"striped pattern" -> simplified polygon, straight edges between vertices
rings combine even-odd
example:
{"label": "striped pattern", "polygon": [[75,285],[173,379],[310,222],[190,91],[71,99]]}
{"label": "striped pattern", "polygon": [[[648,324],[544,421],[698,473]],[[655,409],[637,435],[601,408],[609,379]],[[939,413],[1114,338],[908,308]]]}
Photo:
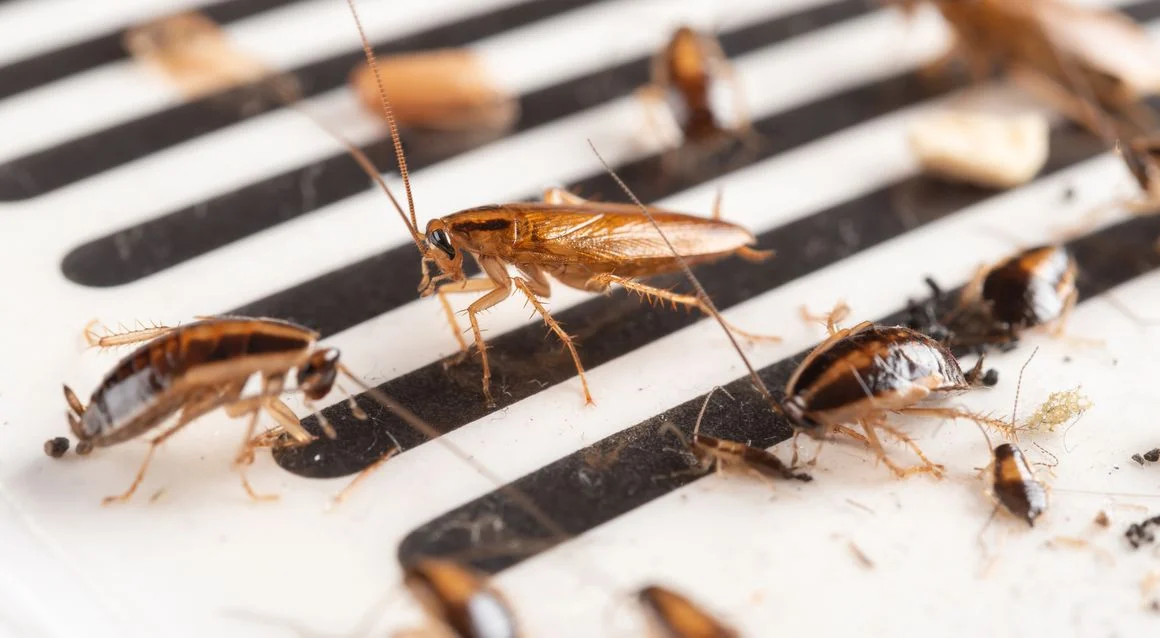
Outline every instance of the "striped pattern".
{"label": "striped pattern", "polygon": [[[471,450],[524,491],[572,534],[583,535],[694,482],[666,422],[688,435],[709,386],[723,383],[737,401],[713,403],[706,416],[714,435],[769,446],[787,438],[789,427],[759,402],[714,328],[697,315],[651,308],[621,291],[595,298],[555,286],[553,313],[578,340],[598,406],[584,414],[570,357],[514,302],[485,315],[498,409],[484,408],[476,362],[443,369],[455,346],[433,301],[416,299],[419,259],[387,203],[351,160],[300,116],[272,103],[253,104],[251,86],[187,103],[141,79],[116,45],[120,24],[79,37],[61,37],[52,49],[0,50],[0,119],[29,128],[37,111],[85,91],[132,81],[136,88],[85,115],[79,106],[38,131],[22,131],[0,155],[0,221],[45,244],[29,268],[53,269],[64,277],[53,285],[75,297],[67,308],[184,315],[217,312],[288,319],[310,327],[344,350],[344,362],[382,383],[378,387],[461,444],[498,437]],[[916,68],[945,42],[939,21],[927,12],[908,24],[870,0],[737,1],[736,11],[707,11],[748,92],[761,147],[690,175],[661,175],[660,145],[646,135],[642,112],[630,93],[647,80],[648,54],[687,13],[676,4],[638,0],[440,0],[442,13],[400,7],[396,17],[367,1],[368,22],[379,53],[464,45],[511,71],[503,81],[519,95],[523,116],[508,137],[437,146],[406,136],[421,222],[471,205],[534,198],[544,185],[562,184],[586,197],[624,199],[582,142],[590,137],[642,200],[675,210],[707,212],[715,189],[723,187],[725,217],[755,230],[758,248],[776,250],[777,258],[761,265],[731,260],[696,270],[718,305],[739,323],[763,332],[788,333],[785,346],[754,353],[766,383],[781,389],[811,340],[790,310],[809,289],[846,290],[831,282],[881,270],[887,251],[913,251],[914,272],[879,277],[848,294],[876,297],[869,316],[898,322],[901,303],[929,271],[963,283],[977,262],[1010,250],[1002,241],[960,254],[949,245],[1007,217],[990,211],[1059,205],[1062,179],[1100,185],[1120,170],[1100,142],[1064,122],[1053,125],[1050,161],[1036,183],[1013,193],[997,193],[920,177],[900,141],[908,121],[962,92],[962,83],[922,80]],[[305,90],[304,107],[342,128],[389,174],[394,160],[380,128],[340,88],[360,54],[339,0],[222,0],[201,8],[295,76]],[[500,492],[473,481],[410,514],[398,558],[461,554],[478,547],[478,534],[456,521],[502,520],[494,540],[503,546],[539,539],[532,551],[483,556],[470,562],[495,573],[559,544]],[[274,454],[278,466],[299,478],[347,477],[371,465],[398,440],[407,451],[393,464],[434,454],[421,437],[366,397],[358,397],[374,426],[356,419],[341,402],[324,411],[341,436]],[[1081,301],[1160,267],[1151,239],[1160,234],[1160,220],[1141,217],[1091,229],[1068,243],[1081,265]],[[268,34],[301,28],[326,11],[316,39],[294,51]],[[496,451],[519,419],[531,416],[546,423],[527,424],[536,453],[524,456],[518,441],[502,456]],[[563,423],[602,423],[591,437],[546,443],[558,414]],[[1127,14],[1144,22],[1160,21],[1160,0],[1125,3]],[[362,489],[370,502],[395,478],[382,469]],[[556,43],[557,64],[529,59],[531,51]],[[585,39],[623,22],[623,42]],[[641,391],[610,383],[640,367]],[[1037,241],[1036,224],[1012,216],[1010,227]],[[1008,90],[990,86],[979,91],[993,99],[1018,101]],[[0,34],[6,12],[27,11],[19,3],[1,2]],[[665,369],[664,383],[648,384],[656,369]],[[656,282],[681,287],[680,276]]]}

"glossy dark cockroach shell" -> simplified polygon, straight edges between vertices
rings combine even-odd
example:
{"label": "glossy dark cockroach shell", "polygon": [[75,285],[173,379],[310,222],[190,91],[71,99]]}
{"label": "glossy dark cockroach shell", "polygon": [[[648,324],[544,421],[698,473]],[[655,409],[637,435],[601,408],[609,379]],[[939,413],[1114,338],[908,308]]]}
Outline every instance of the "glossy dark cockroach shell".
{"label": "glossy dark cockroach shell", "polygon": [[1063,246],[1040,246],[1019,253],[993,267],[987,274],[982,285],[981,299],[988,304],[993,321],[1021,328],[1043,324],[1059,318],[1076,292],[1076,263],[1068,251]]}
{"label": "glossy dark cockroach shell", "polygon": [[1043,485],[1037,480],[1021,450],[1012,444],[1004,443],[994,449],[993,490],[995,497],[1006,510],[1034,527],[1035,520],[1047,509],[1047,493]]}

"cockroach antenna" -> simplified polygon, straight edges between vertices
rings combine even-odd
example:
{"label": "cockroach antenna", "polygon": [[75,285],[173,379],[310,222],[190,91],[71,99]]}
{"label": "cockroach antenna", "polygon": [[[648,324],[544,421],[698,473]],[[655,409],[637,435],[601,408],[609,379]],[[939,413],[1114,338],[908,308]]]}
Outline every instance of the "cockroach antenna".
{"label": "cockroach antenna", "polygon": [[776,413],[781,414],[782,410],[740,346],[733,332],[683,256],[678,252],[648,209],[602,156],[589,138],[588,145],[608,173],[623,191],[648,219],[674,256],[686,277],[694,288],[697,295],[702,301],[705,307],[721,327],[745,366],[754,385]]}

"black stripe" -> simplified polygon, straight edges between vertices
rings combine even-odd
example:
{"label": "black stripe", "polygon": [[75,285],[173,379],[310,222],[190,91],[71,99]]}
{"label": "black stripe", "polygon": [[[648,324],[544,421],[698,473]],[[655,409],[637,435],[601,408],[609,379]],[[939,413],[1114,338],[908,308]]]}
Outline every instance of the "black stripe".
{"label": "black stripe", "polygon": [[[126,58],[127,54],[120,41],[127,27],[110,32],[45,53],[13,62],[0,68],[0,100],[75,74]],[[280,6],[297,3],[303,0],[225,0],[205,7],[199,10],[218,24],[228,24]]]}
{"label": "black stripe", "polygon": [[[962,209],[985,199],[991,192],[967,186],[954,186],[916,176],[759,235],[758,247],[777,250],[777,258],[758,265],[731,260],[698,268],[698,274],[720,308],[727,308]],[[582,361],[591,369],[701,320],[697,314],[651,308],[620,290],[553,314],[578,340]],[[425,439],[368,398],[360,397],[360,404],[372,418],[373,427],[352,417],[344,404],[333,406],[324,412],[340,433],[338,440],[321,439],[300,448],[277,452],[274,457],[284,469],[303,476],[330,477],[355,473],[372,463],[392,445],[382,429],[389,429],[407,450]],[[379,388],[444,433],[487,415],[481,395],[479,366],[475,361],[445,370],[439,361],[382,384]],[[544,326],[531,324],[488,340],[494,394],[500,409],[576,375],[571,359],[561,347],[546,344]],[[1099,142],[1069,126],[1051,134],[1052,156],[1045,172],[1054,172],[1102,151]],[[680,277],[657,278],[658,286],[680,285]],[[624,389],[593,388],[597,402],[603,392],[616,392]],[[311,429],[317,427],[312,417],[303,422]],[[577,410],[583,401],[577,391]],[[446,329],[433,323],[431,330]]]}
{"label": "black stripe", "polygon": [[[681,444],[663,425],[670,422],[688,438],[705,398],[704,394],[573,453],[513,482],[512,486],[526,494],[569,534],[579,535],[704,476],[688,473],[688,460],[672,450]],[[412,531],[399,546],[398,557],[403,565],[420,556],[464,557],[481,555],[461,523],[489,518],[502,520],[495,537],[487,539],[487,546],[525,548],[517,554],[507,553],[466,560],[477,568],[494,574],[550,548],[559,541],[498,490],[448,512]],[[1160,216],[1136,218],[1068,243],[1082,267],[1081,295],[1086,299],[1160,267],[1160,257],[1152,246],[1160,231]],[[719,398],[707,409],[704,424],[714,435],[768,447],[790,438],[792,432],[787,420],[771,411],[754,390],[747,376],[725,386],[737,401]],[[758,371],[768,387],[780,392],[806,351]],[[906,320],[900,311],[882,319],[880,323],[893,324]]]}
{"label": "black stripe", "polygon": [[[245,85],[155,113],[34,152],[0,165],[0,201],[12,201],[38,196],[148,155],[281,107],[276,100],[261,98],[271,93],[262,89],[263,83]],[[375,50],[383,55],[416,50],[463,46],[473,41],[603,0],[527,0],[519,4],[422,31],[376,46]],[[339,87],[346,81],[351,70],[363,59],[361,49],[347,52],[288,72],[298,80],[304,97]],[[351,40],[356,38],[352,25]]]}
{"label": "black stripe", "polygon": [[[289,319],[328,336],[415,300],[416,286],[420,276],[418,255],[412,245],[404,245],[303,283],[229,312],[249,316],[271,316]],[[943,93],[941,89],[921,80],[915,74],[906,74],[858,88],[757,122],[754,128],[766,136],[766,144],[748,160],[754,161],[773,156],[860,122],[922,101]],[[619,172],[644,201],[653,201],[722,175],[738,166],[719,166],[700,174],[661,178],[661,158],[653,156],[620,167]],[[615,199],[620,191],[606,174],[599,173],[571,185],[577,192],[603,194]]]}
{"label": "black stripe", "polygon": [[[368,179],[355,162],[344,153],[327,158],[321,162],[272,177],[194,206],[183,208],[81,245],[66,255],[61,269],[70,280],[87,286],[113,286],[132,282],[367,189]],[[524,131],[625,95],[648,80],[648,60],[643,57],[521,96],[522,116],[515,132]],[[732,57],[868,12],[874,5],[872,0],[847,0],[838,3],[768,20],[721,35],[722,45]],[[411,170],[419,170],[491,141],[484,139],[442,139],[439,145],[413,135],[407,136],[408,162]],[[390,143],[382,141],[365,148],[380,170],[395,171],[397,166]],[[308,182],[313,188],[301,188]]]}

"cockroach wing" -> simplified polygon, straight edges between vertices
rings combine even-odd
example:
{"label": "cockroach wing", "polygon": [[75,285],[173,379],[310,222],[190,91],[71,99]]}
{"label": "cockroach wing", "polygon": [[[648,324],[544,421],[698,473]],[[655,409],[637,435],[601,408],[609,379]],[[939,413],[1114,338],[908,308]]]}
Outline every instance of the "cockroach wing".
{"label": "cockroach wing", "polygon": [[[646,216],[636,212],[621,212],[618,206],[587,205],[582,208],[558,207],[529,211],[520,216],[520,231],[515,249],[555,254],[583,262],[617,262],[647,259],[672,259],[672,252]],[[678,253],[689,258],[726,254],[753,243],[756,238],[747,230],[734,224],[671,212],[654,211],[653,215]]]}
{"label": "cockroach wing", "polygon": [[1097,10],[1052,2],[1037,4],[1039,23],[1057,47],[1089,67],[1120,79],[1137,92],[1147,94],[1160,90],[1160,51],[1140,26],[1125,16],[1116,12]]}

